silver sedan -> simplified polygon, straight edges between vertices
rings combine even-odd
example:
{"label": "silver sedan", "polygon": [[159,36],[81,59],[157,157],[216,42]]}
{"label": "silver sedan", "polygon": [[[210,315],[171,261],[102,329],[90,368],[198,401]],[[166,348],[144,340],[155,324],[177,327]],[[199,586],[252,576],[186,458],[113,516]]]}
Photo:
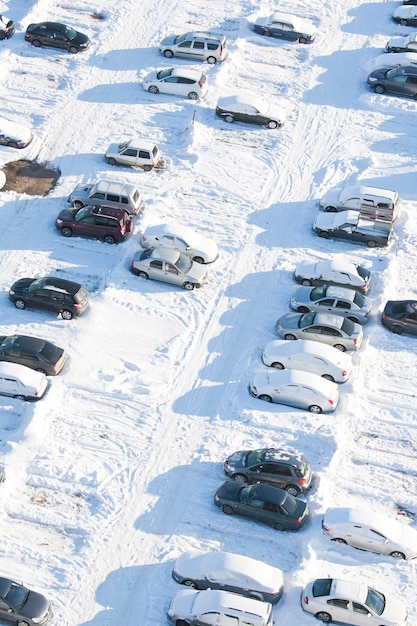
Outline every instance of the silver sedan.
{"label": "silver sedan", "polygon": [[199,263],[194,262],[188,257],[174,250],[158,247],[136,252],[131,264],[131,272],[143,279],[152,279],[173,284],[181,287],[187,290],[192,290],[201,286],[207,280],[207,271],[205,267]]}
{"label": "silver sedan", "polygon": [[291,308],[300,313],[305,313],[313,311],[333,313],[347,318],[356,323],[364,324],[368,320],[372,305],[372,301],[358,292],[349,288],[327,285],[312,287],[298,287],[291,297],[290,304]]}
{"label": "silver sedan", "polygon": [[303,314],[291,313],[283,316],[276,322],[276,330],[278,335],[287,340],[308,339],[328,344],[342,351],[359,349],[363,339],[363,331],[361,325],[341,316],[322,313],[317,313],[311,312]]}

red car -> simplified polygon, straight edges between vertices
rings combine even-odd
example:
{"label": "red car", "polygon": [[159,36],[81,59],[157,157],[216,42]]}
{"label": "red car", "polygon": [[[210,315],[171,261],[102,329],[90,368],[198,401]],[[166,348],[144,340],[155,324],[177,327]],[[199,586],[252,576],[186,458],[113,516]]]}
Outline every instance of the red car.
{"label": "red car", "polygon": [[99,239],[107,243],[119,243],[125,240],[132,232],[132,220],[128,213],[122,209],[116,209],[108,207],[87,206],[80,209],[76,208],[70,208],[62,210],[59,214],[56,220],[56,227],[64,237],[78,236]]}

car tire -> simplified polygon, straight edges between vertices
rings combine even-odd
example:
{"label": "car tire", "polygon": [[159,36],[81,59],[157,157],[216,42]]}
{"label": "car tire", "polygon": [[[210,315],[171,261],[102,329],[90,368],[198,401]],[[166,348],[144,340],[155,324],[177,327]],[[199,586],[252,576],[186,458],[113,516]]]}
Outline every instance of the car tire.
{"label": "car tire", "polygon": [[223,513],[225,513],[227,515],[232,515],[234,511],[232,507],[229,505],[223,505],[222,508]]}
{"label": "car tire", "polygon": [[18,147],[17,143],[13,141],[9,141],[7,144],[7,146],[12,148],[17,149]]}
{"label": "car tire", "polygon": [[204,259],[202,257],[198,256],[192,258],[193,261],[200,264],[204,264]]}
{"label": "car tire", "polygon": [[390,553],[390,556],[397,559],[401,559],[405,560],[406,559],[405,554],[399,551],[394,551]]}
{"label": "car tire", "polygon": [[274,120],[271,120],[267,123],[267,127],[270,129],[276,129],[278,127],[278,123]]}
{"label": "car tire", "polygon": [[115,244],[115,238],[111,235],[106,235],[103,239],[104,242],[108,244]]}
{"label": "car tire", "polygon": [[31,41],[32,45],[37,48],[40,48],[41,46],[41,41],[36,39],[35,39]]}
{"label": "car tire", "polygon": [[157,86],[155,85],[150,85],[148,89],[149,92],[153,94],[158,94],[159,92],[159,90]]}
{"label": "car tire", "polygon": [[266,394],[262,394],[258,396],[258,399],[264,401],[271,403],[272,401],[272,397]]}
{"label": "car tire", "polygon": [[335,348],[341,351],[341,352],[345,352],[346,351],[346,347],[342,344],[335,344],[334,347]]}
{"label": "car tire", "polygon": [[367,241],[367,247],[370,248],[375,248],[379,245],[378,244],[375,240],[371,240]]}
{"label": "car tire", "polygon": [[184,290],[192,291],[194,288],[195,287],[193,283],[187,281],[185,282],[184,282],[182,286]]}
{"label": "car tire", "polygon": [[408,20],[406,19],[400,19],[399,22],[399,24],[403,26],[407,26],[408,24]]}
{"label": "car tire", "polygon": [[333,620],[332,619],[331,615],[326,612],[322,611],[320,611],[315,614],[315,616],[316,618],[324,622],[325,623],[329,623]]}
{"label": "car tire", "polygon": [[293,341],[297,340],[296,336],[292,334],[288,333],[290,334],[285,334],[284,337],[285,340]]}
{"label": "car tire", "polygon": [[[26,401],[27,398],[25,396],[21,395],[17,395],[13,396],[15,399],[24,400]],[[17,622],[23,624],[27,625],[26,624],[28,623],[24,622]],[[28,624],[27,626],[29,626]]]}
{"label": "car tire", "polygon": [[234,121],[234,116],[229,114],[225,116],[224,115],[224,120],[229,123],[233,123]]}
{"label": "car tire", "polygon": [[26,308],[26,304],[23,300],[19,299],[18,299],[14,301],[15,307],[20,310],[22,310]]}
{"label": "car tire", "polygon": [[303,44],[307,44],[307,39],[304,37],[300,37],[298,41],[299,41],[299,43]]}
{"label": "car tire", "polygon": [[208,64],[212,65],[216,64],[217,60],[215,57],[211,56],[210,55],[207,59]]}
{"label": "car tire", "polygon": [[61,229],[61,235],[65,237],[71,237],[73,233],[72,232],[71,228],[67,227],[65,227]]}
{"label": "car tire", "polygon": [[302,279],[301,284],[304,286],[311,286],[312,284],[311,280],[307,279]]}
{"label": "car tire", "polygon": [[330,381],[331,382],[335,382],[334,377],[329,374],[324,374],[321,376],[325,379]]}
{"label": "car tire", "polygon": [[150,278],[149,277],[147,273],[143,271],[137,270],[136,269],[136,274],[139,278],[148,280],[146,279]]}
{"label": "car tire", "polygon": [[384,86],[380,84],[378,84],[374,86],[374,92],[378,94],[384,94],[386,90]]}
{"label": "car tire", "polygon": [[285,529],[284,525],[281,523],[275,523],[273,526],[274,529],[278,531],[284,531]]}
{"label": "car tire", "polygon": [[67,309],[65,309],[61,311],[61,318],[68,321],[72,319],[73,317],[73,312]]}
{"label": "car tire", "polygon": [[246,477],[242,474],[237,473],[232,476],[232,480],[239,483],[245,483],[246,481]]}
{"label": "car tire", "polygon": [[320,406],[316,405],[313,405],[309,406],[309,411],[312,413],[316,414],[320,414],[322,413],[322,409]]}
{"label": "car tire", "polygon": [[297,308],[297,312],[302,313],[306,313],[310,312],[310,310],[309,308],[304,306],[301,306]]}
{"label": "car tire", "polygon": [[68,50],[69,53],[72,54],[77,54],[78,52],[78,48],[74,46],[70,46]]}
{"label": "car tire", "polygon": [[318,233],[319,237],[327,239],[329,239],[329,233],[326,231],[319,231]]}
{"label": "car tire", "polygon": [[80,209],[84,207],[84,203],[78,200],[76,202],[75,200],[72,204],[73,207],[79,210]]}
{"label": "car tire", "polygon": [[191,580],[187,579],[185,580],[183,580],[181,584],[182,584],[190,588],[195,589],[197,588],[197,586],[195,582]]}
{"label": "car tire", "polygon": [[332,541],[336,543],[347,545],[347,543],[344,539],[340,538],[333,538]]}
{"label": "car tire", "polygon": [[283,364],[279,362],[274,362],[271,364],[271,368],[272,367],[279,370],[284,370],[285,368]]}
{"label": "car tire", "polygon": [[176,620],[176,626],[190,626],[190,623],[188,621],[184,620]]}
{"label": "car tire", "polygon": [[354,323],[360,324],[360,323],[359,319],[353,316],[348,316],[347,319],[348,319]]}
{"label": "car tire", "polygon": [[285,489],[286,492],[295,497],[297,497],[301,492],[301,490],[295,485],[288,485]]}
{"label": "car tire", "polygon": [[116,160],[112,157],[108,157],[110,158],[107,158],[107,163],[113,166],[117,164]]}
{"label": "car tire", "polygon": [[395,334],[401,334],[403,333],[403,329],[400,325],[396,324],[395,324],[391,327],[391,331]]}
{"label": "car tire", "polygon": [[327,212],[337,212],[337,208],[332,206],[328,206],[324,208],[324,211]]}
{"label": "car tire", "polygon": [[172,58],[174,55],[172,51],[168,49],[164,51],[163,54],[166,58]]}
{"label": "car tire", "polygon": [[198,100],[199,97],[197,93],[195,92],[191,92],[188,94],[188,98],[191,100]]}
{"label": "car tire", "polygon": [[17,622],[17,626],[30,626],[30,624],[24,620],[20,620]]}
{"label": "car tire", "polygon": [[153,169],[151,165],[146,164],[146,165],[143,166],[144,171],[147,171],[148,172],[152,170]]}

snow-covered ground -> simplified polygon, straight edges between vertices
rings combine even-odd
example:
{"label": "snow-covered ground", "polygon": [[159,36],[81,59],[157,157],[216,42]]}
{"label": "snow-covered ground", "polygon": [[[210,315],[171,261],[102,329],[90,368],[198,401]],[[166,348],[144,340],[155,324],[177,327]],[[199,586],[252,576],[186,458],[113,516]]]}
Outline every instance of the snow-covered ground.
{"label": "snow-covered ground", "polygon": [[[417,510],[416,343],[412,337],[392,335],[379,324],[385,300],[416,297],[416,101],[372,94],[366,84],[367,70],[391,36],[412,30],[392,23],[391,15],[398,3],[388,0],[284,0],[278,8],[311,17],[320,34],[310,47],[265,39],[252,33],[250,22],[277,9],[273,3],[236,0],[221,2],[142,0],[76,0],[72,2],[0,0],[0,12],[16,21],[16,36],[0,43],[1,115],[24,122],[35,130],[37,140],[22,152],[0,147],[0,165],[17,158],[33,158],[62,170],[62,178],[48,197],[19,196],[13,192],[0,193],[0,332],[37,335],[65,348],[70,359],[44,399],[36,404],[0,398],[0,449],[7,480],[1,486],[0,572],[44,593],[54,605],[53,623],[62,626],[165,625],[168,602],[180,588],[171,578],[172,561],[186,549],[223,549],[262,559],[285,570],[285,594],[274,610],[276,624],[303,626],[317,621],[300,609],[300,589],[313,578],[331,576],[365,581],[407,604],[410,626],[417,625],[416,562],[401,562],[331,543],[321,532],[321,516],[328,506],[370,506],[415,527]],[[294,285],[292,272],[298,260],[333,257],[359,261],[373,271],[373,315],[365,330],[365,344],[354,357],[355,373],[341,389],[341,403],[333,415],[315,415],[251,399],[246,386],[253,372],[261,368],[260,351],[275,336],[275,320],[286,312]],[[299,533],[282,533],[246,520],[226,516],[212,504],[214,492],[224,478],[222,464],[227,454],[240,449],[284,445],[301,450],[311,463],[316,479],[307,497],[312,519]],[[311,229],[321,195],[331,186],[359,181],[398,190],[402,201],[390,248],[379,251],[317,238]],[[217,240],[221,252],[203,289],[189,293],[160,283],[140,281],[127,270],[145,226],[170,220],[186,224]],[[136,182],[147,202],[130,240],[116,247],[89,240],[62,238],[53,223],[76,183],[100,177]],[[163,58],[156,47],[164,35],[197,29],[223,31],[229,39],[229,57],[219,66],[202,65],[210,83],[207,97],[200,102],[144,92],[140,77],[157,68],[191,64]],[[84,283],[91,295],[91,307],[83,317],[68,323],[47,313],[16,310],[8,300],[8,288],[18,277],[54,274]],[[280,131],[225,123],[213,115],[217,98],[240,89],[259,94],[287,108],[288,121]],[[109,143],[134,135],[157,142],[169,164],[167,170],[149,173],[110,166],[102,158]],[[89,35],[93,43],[87,52],[74,56],[50,49],[35,49],[23,40],[27,24],[46,20],[66,22]]]}

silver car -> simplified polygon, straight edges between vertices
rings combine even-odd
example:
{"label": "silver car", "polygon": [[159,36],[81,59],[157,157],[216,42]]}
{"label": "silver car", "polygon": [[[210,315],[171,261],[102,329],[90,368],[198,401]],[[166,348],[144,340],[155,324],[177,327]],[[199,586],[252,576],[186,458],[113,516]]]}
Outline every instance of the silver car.
{"label": "silver car", "polygon": [[276,322],[276,330],[278,335],[287,340],[308,339],[328,344],[342,351],[359,349],[363,339],[363,331],[361,325],[341,316],[323,313],[310,312],[303,314],[291,313],[283,316]]}
{"label": "silver car", "polygon": [[316,262],[302,261],[297,265],[294,271],[294,277],[295,281],[305,286],[332,285],[337,285],[354,289],[364,294],[369,292],[371,285],[371,274],[369,270],[362,266],[342,259],[335,258],[328,260],[321,260]]}
{"label": "silver car", "polygon": [[185,255],[177,251],[159,247],[136,252],[131,264],[131,272],[140,277],[146,279],[152,279],[173,284],[181,287],[187,290],[192,290],[201,286],[207,280],[207,269],[201,264],[193,261]]}
{"label": "silver car", "polygon": [[371,299],[354,290],[348,288],[329,285],[323,285],[311,288],[313,287],[304,286],[297,288],[291,297],[290,303],[290,307],[294,310],[300,313],[305,313],[313,311],[333,313],[347,318],[356,323],[363,324],[368,321],[372,305]]}

